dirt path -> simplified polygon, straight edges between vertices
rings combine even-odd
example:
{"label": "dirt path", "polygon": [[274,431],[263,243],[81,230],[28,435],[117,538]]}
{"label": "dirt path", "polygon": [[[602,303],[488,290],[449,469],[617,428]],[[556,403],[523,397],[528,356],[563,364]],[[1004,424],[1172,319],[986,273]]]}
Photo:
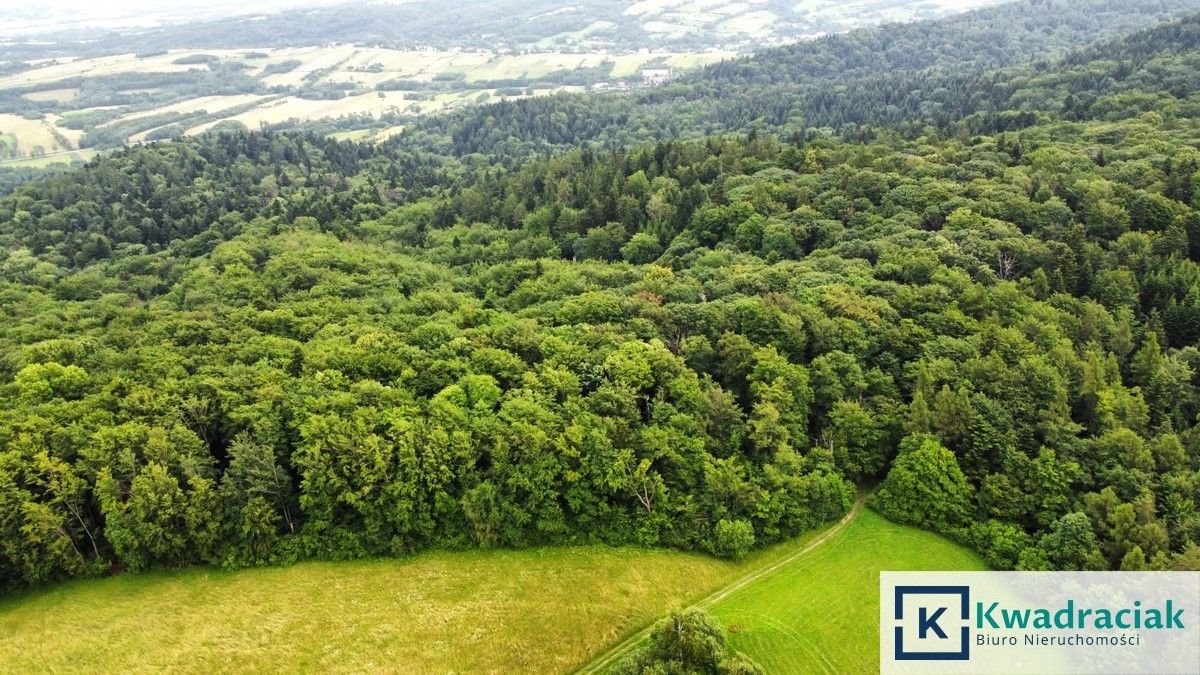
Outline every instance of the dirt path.
{"label": "dirt path", "polygon": [[[762,568],[751,571],[689,606],[685,609],[697,608],[705,609],[714,605],[725,598],[790,564],[824,544],[846,528],[857,517],[866,497],[860,496],[849,511],[840,521],[793,553]],[[652,632],[654,624],[652,623],[579,668],[575,672],[589,674],[604,672],[640,643]]]}

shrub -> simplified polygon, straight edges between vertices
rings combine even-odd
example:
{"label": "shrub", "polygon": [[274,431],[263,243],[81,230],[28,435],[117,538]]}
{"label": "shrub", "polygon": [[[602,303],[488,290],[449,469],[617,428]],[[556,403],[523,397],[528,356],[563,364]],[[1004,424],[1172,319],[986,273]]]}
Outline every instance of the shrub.
{"label": "shrub", "polygon": [[753,548],[755,541],[755,535],[753,527],[750,522],[742,519],[728,520],[723,518],[717,524],[714,530],[713,552],[720,557],[737,560],[741,559]]}

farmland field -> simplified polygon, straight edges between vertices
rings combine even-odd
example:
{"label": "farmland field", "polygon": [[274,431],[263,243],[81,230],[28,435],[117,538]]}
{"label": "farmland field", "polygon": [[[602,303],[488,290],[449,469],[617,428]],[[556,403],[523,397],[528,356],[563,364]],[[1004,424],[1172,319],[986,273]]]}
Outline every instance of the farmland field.
{"label": "farmland field", "polygon": [[67,88],[32,92],[24,95],[26,99],[39,102],[46,101],[51,101],[59,103],[68,103],[72,101],[78,93],[78,88],[67,87]]}
{"label": "farmland field", "polygon": [[0,165],[13,168],[21,167],[30,168],[42,168],[57,164],[69,164],[76,161],[85,162],[95,157],[99,152],[94,149],[82,149],[84,150],[58,152],[41,157],[0,160]]}
{"label": "farmland field", "polygon": [[[129,54],[51,61],[0,78],[0,95],[15,89],[26,103],[40,106],[26,114],[0,113],[0,133],[4,143],[2,161],[32,159],[34,147],[48,153],[78,150],[88,131],[108,132],[103,148],[118,142],[141,142],[152,138],[156,129],[176,125],[180,117],[191,120],[180,125],[190,134],[201,133],[226,120],[240,122],[250,128],[293,121],[308,122],[352,116],[416,116],[446,111],[460,106],[586,89],[578,83],[563,83],[564,74],[583,69],[597,69],[586,76],[588,82],[614,78],[638,82],[640,70],[652,64],[681,70],[698,67],[735,56],[734,52],[715,50],[699,52],[650,51],[621,54],[557,51],[520,54],[464,50],[397,49],[332,45],[305,47],[200,50],[178,49],[145,57]],[[216,65],[235,70],[243,79],[236,88],[226,87],[211,95],[161,78],[201,78]],[[107,98],[80,100],[79,77],[109,88]],[[58,123],[64,114],[96,118],[82,130],[68,128]],[[395,118],[372,129],[345,129],[376,132],[395,126]],[[385,138],[388,134],[368,133],[359,136]],[[64,145],[54,137],[58,131],[68,142]],[[137,122],[150,117],[150,126]],[[406,84],[389,87],[394,80]]]}
{"label": "farmland field", "polygon": [[[2,158],[28,157],[34,154],[34,149],[39,148],[45,153],[74,149],[70,143],[64,145],[54,134],[53,118],[32,120],[17,115],[0,114],[0,137],[5,138],[5,151]],[[65,136],[75,135],[73,131],[64,129],[59,132]],[[15,149],[9,147],[15,143]]]}
{"label": "farmland field", "polygon": [[151,110],[130,114],[119,119],[124,120],[130,120],[152,115],[169,112],[188,113],[197,112],[202,110],[212,113],[239,106],[252,102],[260,100],[265,97],[254,95],[227,95],[225,96],[209,96],[197,97]]}
{"label": "farmland field", "polygon": [[74,77],[93,77],[133,71],[144,73],[182,72],[195,67],[173,63],[176,58],[192,51],[181,51],[177,53],[143,58],[133,54],[123,54],[86,59],[72,60],[65,59],[5,77],[0,78],[0,88],[54,82]]}
{"label": "farmland field", "polygon": [[[334,100],[314,100],[291,97],[270,100],[253,109],[230,116],[224,119],[240,122],[253,130],[264,124],[278,124],[290,119],[315,120],[354,114],[367,114],[378,117],[390,111],[412,114],[423,114],[449,109],[468,102],[483,93],[491,94],[491,90],[477,90],[466,92],[454,92],[435,95],[429,100],[408,100],[404,92],[381,92],[356,95]],[[203,133],[219,122],[206,122],[189,130],[189,134]]]}

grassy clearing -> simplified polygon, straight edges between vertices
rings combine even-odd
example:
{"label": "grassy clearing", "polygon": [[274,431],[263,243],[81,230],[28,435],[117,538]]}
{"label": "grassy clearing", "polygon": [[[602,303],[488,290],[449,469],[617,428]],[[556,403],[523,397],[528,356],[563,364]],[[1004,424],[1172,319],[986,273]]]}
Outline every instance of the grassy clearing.
{"label": "grassy clearing", "polygon": [[[367,113],[377,118],[386,113],[395,110],[408,114],[421,115],[441,112],[476,102],[480,94],[487,93],[490,101],[506,98],[522,98],[526,96],[499,97],[494,89],[470,89],[435,94],[428,100],[407,100],[403,91],[374,92],[346,97],[336,100],[313,100],[290,97],[268,100],[256,108],[224,118],[241,122],[251,129],[258,129],[261,123],[278,124],[293,118],[303,120],[315,120],[338,117],[358,113]],[[536,90],[536,95],[546,95],[560,92],[580,91],[582,87],[563,86],[550,89],[540,88]],[[219,121],[205,123],[189,129],[187,133],[191,135],[202,133],[216,125]]]}
{"label": "grassy clearing", "polygon": [[542,672],[567,670],[611,642],[710,588],[718,587],[743,573],[747,563],[736,565],[701,556],[670,552],[589,547],[522,551],[484,551],[424,554],[410,559],[331,563],[306,563],[283,569],[260,569],[230,573],[208,570],[192,570],[71,583],[0,602],[0,661],[8,672],[46,671],[107,672],[174,670],[197,672],[300,670],[366,671],[479,671]]}
{"label": "grassy clearing", "polygon": [[[729,583],[717,588],[686,607],[708,609],[722,601],[792,565],[798,560],[837,536],[856,518],[862,507],[862,497],[842,519],[826,528],[810,532],[793,540],[779,545],[754,557],[752,563],[744,566],[744,572]],[[579,670],[588,675],[608,672],[637,650],[650,635],[655,625],[650,623],[594,658]]]}
{"label": "grassy clearing", "polygon": [[879,667],[879,575],[880,571],[929,570],[986,570],[983,561],[972,552],[934,534],[893,523],[866,509],[846,528],[807,555],[716,603],[710,610],[730,631],[732,645],[758,661],[769,673],[800,672],[877,672]]}
{"label": "grassy clearing", "polygon": [[331,133],[328,137],[341,141],[365,141],[371,139],[375,132],[371,129],[358,129],[360,130],[343,131]]}
{"label": "grassy clearing", "polygon": [[[340,116],[355,113],[369,113],[377,117],[393,108],[402,110],[413,102],[405,100],[402,92],[384,92],[382,97],[377,93],[373,93],[351,96],[336,100],[320,100],[304,99],[292,96],[271,100],[251,110],[226,118],[242,122],[252,129],[257,129],[261,123],[274,124],[284,122],[292,118],[309,120]],[[190,130],[190,133],[200,133],[216,123],[209,123]]]}

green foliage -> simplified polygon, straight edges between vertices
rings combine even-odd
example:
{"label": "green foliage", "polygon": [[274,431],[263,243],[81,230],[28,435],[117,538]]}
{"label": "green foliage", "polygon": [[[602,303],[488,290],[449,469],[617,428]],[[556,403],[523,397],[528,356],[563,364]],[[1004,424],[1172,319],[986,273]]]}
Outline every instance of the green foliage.
{"label": "green foliage", "polygon": [[964,525],[970,512],[972,489],[959,467],[954,455],[931,437],[910,436],[906,438],[884,482],[872,497],[871,504],[884,515],[899,522],[912,524],[942,532],[950,532]]}
{"label": "green foliage", "polygon": [[713,552],[718,556],[737,560],[743,558],[754,546],[755,538],[753,525],[748,520],[729,520],[723,519],[717,522],[714,532]]}
{"label": "green foliage", "polygon": [[655,627],[646,646],[613,668],[613,673],[645,674],[656,673],[684,675],[693,674],[746,675],[763,672],[761,667],[744,655],[728,647],[725,631],[714,619],[702,610],[693,609],[680,612],[674,612]]}

